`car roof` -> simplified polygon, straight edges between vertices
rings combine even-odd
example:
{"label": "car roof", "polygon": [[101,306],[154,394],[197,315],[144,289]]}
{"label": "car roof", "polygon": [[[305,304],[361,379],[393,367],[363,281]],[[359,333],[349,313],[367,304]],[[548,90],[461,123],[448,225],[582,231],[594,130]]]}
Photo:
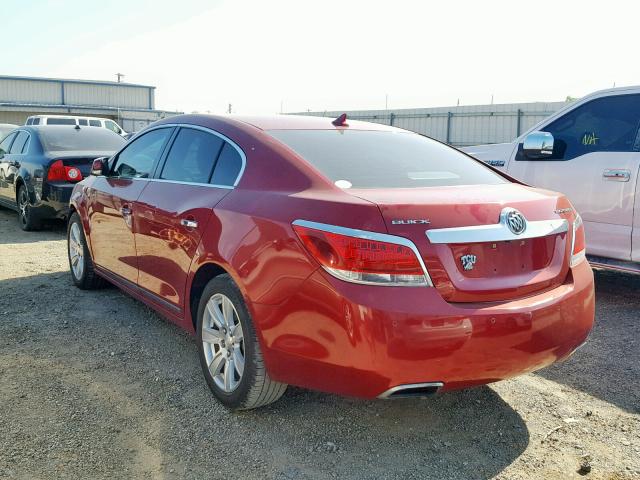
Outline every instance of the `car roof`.
{"label": "car roof", "polygon": [[402,130],[386,125],[347,119],[346,126],[336,126],[332,124],[335,118],[326,117],[295,115],[246,116],[240,115],[229,115],[227,116],[217,116],[216,118],[224,121],[225,119],[239,121],[253,126],[262,130],[332,130],[339,128],[354,130],[393,131],[398,131]]}
{"label": "car roof", "polygon": [[27,118],[65,118],[82,119],[105,120],[110,120],[109,118],[99,117],[95,117],[82,115],[64,114],[40,114],[36,115],[32,115]]}
{"label": "car roof", "polygon": [[25,125],[20,127],[16,130],[23,130],[37,133],[45,131],[48,132],[52,132],[68,130],[72,129],[74,130],[90,132],[97,132],[94,134],[103,135],[107,132],[117,135],[119,135],[115,133],[108,129],[103,128],[87,127],[81,126],[78,129],[76,125]]}

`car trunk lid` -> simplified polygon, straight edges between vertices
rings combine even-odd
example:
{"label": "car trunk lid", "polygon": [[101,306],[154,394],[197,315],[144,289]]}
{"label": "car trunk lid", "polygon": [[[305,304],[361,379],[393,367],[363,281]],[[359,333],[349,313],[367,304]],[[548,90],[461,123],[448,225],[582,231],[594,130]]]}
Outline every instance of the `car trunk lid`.
{"label": "car trunk lid", "polygon": [[[448,302],[473,302],[496,301],[520,297],[559,285],[565,281],[569,270],[570,246],[570,225],[574,215],[569,202],[560,194],[514,184],[456,186],[410,189],[374,189],[346,190],[351,194],[370,201],[378,205],[390,234],[401,236],[412,240],[420,252],[434,285]],[[524,216],[526,224],[523,232],[515,233],[509,229],[507,216],[516,210]],[[515,214],[509,217],[517,224],[521,219]]]}

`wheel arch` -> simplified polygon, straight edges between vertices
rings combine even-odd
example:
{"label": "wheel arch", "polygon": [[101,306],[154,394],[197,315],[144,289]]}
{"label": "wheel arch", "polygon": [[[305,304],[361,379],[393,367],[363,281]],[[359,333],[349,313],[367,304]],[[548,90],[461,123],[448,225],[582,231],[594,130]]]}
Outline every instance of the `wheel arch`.
{"label": "wheel arch", "polygon": [[24,185],[27,189],[27,193],[30,197],[30,194],[28,186],[25,181],[23,177],[21,175],[17,177],[15,184],[15,189],[14,193],[16,204],[17,206],[19,202],[18,197],[18,196],[20,189],[20,187]]}
{"label": "wheel arch", "polygon": [[230,272],[221,265],[213,262],[208,262],[199,266],[193,275],[192,280],[189,287],[187,304],[188,308],[188,316],[191,321],[192,328],[196,331],[198,307],[199,302],[205,287],[210,280],[224,274],[230,274]]}

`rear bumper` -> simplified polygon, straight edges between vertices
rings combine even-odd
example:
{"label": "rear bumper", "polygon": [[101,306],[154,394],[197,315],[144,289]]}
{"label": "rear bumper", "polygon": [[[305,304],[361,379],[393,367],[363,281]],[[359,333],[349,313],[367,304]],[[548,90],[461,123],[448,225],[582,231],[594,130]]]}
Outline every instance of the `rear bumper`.
{"label": "rear bumper", "polygon": [[539,369],[567,357],[586,340],[594,321],[594,298],[593,275],[588,262],[583,262],[574,268],[564,284],[549,291],[518,300],[489,304],[451,304],[444,301],[433,287],[374,287],[351,284],[334,279],[320,270],[308,278],[299,292],[281,305],[273,306],[254,304],[250,308],[261,335],[266,366],[271,376],[276,380],[312,389],[366,398],[378,397],[397,386],[408,384],[443,383],[442,391],[489,383]]}
{"label": "rear bumper", "polygon": [[76,184],[66,183],[47,183],[43,189],[42,199],[31,209],[33,213],[39,219],[63,219],[68,216],[69,208],[69,203],[73,189]]}

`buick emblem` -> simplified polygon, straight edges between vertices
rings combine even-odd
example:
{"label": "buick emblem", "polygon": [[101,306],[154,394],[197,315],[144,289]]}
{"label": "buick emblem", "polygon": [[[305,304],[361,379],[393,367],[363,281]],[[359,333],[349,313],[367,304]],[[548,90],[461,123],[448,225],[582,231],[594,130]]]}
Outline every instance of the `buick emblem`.
{"label": "buick emblem", "polygon": [[520,235],[526,230],[527,224],[525,217],[516,209],[508,208],[509,209],[504,209],[502,213],[503,221],[512,233],[516,235]]}
{"label": "buick emblem", "polygon": [[476,255],[468,254],[460,257],[460,260],[464,270],[469,271],[473,269],[477,259]]}

